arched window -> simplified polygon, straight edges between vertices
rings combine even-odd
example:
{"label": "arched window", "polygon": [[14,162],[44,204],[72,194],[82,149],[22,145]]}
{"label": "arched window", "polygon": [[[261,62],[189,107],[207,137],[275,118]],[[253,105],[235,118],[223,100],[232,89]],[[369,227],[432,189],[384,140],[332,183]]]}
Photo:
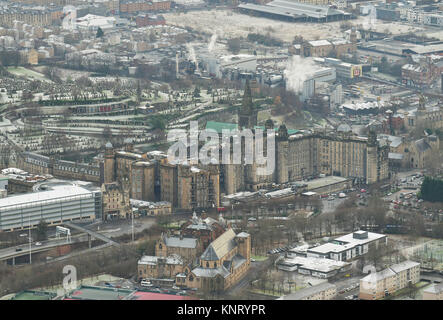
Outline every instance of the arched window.
{"label": "arched window", "polygon": [[214,262],[214,268],[217,268],[217,262]]}
{"label": "arched window", "polygon": [[209,268],[209,262],[206,262],[206,267]]}
{"label": "arched window", "polygon": [[191,283],[194,279],[192,275],[189,276],[189,280]]}

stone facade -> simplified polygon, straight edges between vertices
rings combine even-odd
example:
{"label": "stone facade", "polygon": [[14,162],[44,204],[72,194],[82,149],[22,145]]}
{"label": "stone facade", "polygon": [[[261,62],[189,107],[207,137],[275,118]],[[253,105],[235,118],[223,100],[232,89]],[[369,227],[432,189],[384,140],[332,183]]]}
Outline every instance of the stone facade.
{"label": "stone facade", "polygon": [[242,232],[236,235],[231,228],[229,229],[209,245],[201,256],[199,266],[188,272],[185,282],[187,288],[193,288],[205,292],[224,291],[231,287],[243,278],[249,270],[250,266],[251,239],[249,234]]}
{"label": "stone facade", "polygon": [[117,182],[105,183],[102,186],[102,189],[103,220],[122,219],[126,219],[130,217],[131,212],[131,208],[129,196],[128,192],[123,189]]}

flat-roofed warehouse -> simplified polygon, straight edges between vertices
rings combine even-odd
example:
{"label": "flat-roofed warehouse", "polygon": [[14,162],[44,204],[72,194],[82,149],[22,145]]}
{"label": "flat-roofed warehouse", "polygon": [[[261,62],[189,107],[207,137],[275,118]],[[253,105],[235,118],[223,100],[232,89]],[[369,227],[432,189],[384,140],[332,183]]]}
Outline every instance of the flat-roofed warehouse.
{"label": "flat-roofed warehouse", "polygon": [[352,16],[350,14],[340,10],[334,9],[329,6],[323,6],[301,3],[291,0],[275,0],[263,5],[259,5],[250,3],[242,4],[238,6],[240,12],[249,13],[271,18],[296,22],[330,22],[348,19]]}
{"label": "flat-roofed warehouse", "polygon": [[101,216],[101,194],[100,190],[91,190],[75,185],[63,185],[61,186],[53,186],[51,190],[23,194],[0,199],[0,231],[10,231],[23,229],[36,226],[43,220],[50,225],[56,225],[67,221],[90,220]]}

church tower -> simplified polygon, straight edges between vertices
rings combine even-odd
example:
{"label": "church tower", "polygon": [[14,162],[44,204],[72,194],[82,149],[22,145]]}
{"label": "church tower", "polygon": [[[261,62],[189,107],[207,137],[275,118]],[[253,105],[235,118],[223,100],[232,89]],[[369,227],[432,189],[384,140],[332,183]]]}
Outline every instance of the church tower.
{"label": "church tower", "polygon": [[104,168],[104,183],[110,183],[115,181],[115,167],[114,150],[112,144],[108,142],[105,147]]}
{"label": "church tower", "polygon": [[288,172],[288,161],[289,147],[288,132],[286,127],[283,123],[278,130],[276,141],[276,177],[277,183],[286,183],[289,181]]}
{"label": "church tower", "polygon": [[257,124],[257,113],[253,106],[252,97],[249,81],[250,80],[246,80],[246,82],[244,94],[242,104],[238,112],[238,126],[240,130],[244,128],[253,129]]}
{"label": "church tower", "polygon": [[374,183],[378,181],[378,147],[377,136],[374,131],[369,131],[366,152],[366,183],[369,184]]}

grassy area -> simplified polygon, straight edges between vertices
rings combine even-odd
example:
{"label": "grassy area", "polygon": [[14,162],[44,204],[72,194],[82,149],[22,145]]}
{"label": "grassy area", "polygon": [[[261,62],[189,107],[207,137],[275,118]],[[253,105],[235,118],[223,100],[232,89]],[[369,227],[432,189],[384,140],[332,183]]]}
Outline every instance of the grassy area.
{"label": "grassy area", "polygon": [[25,77],[29,79],[42,80],[40,81],[52,82],[48,79],[42,74],[26,68],[22,67],[9,67],[8,66],[7,71],[15,75]]}
{"label": "grassy area", "polygon": [[252,255],[251,258],[257,261],[265,261],[269,258],[266,256]]}

